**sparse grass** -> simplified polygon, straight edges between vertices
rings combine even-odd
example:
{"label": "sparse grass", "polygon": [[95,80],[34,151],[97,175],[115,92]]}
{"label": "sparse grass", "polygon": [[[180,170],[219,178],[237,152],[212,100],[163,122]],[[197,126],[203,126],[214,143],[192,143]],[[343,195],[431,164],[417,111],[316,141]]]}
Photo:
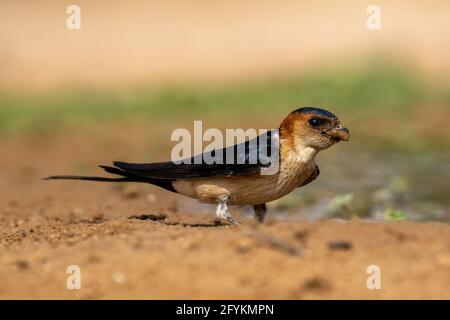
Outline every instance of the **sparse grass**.
{"label": "sparse grass", "polygon": [[401,127],[392,143],[399,145],[409,144],[416,149],[421,147],[423,138],[416,134],[414,125],[409,125],[408,115],[418,108],[429,105],[450,106],[450,95],[443,84],[431,86],[418,80],[410,71],[384,63],[377,63],[368,67],[353,69],[343,69],[311,70],[300,75],[248,83],[231,84],[222,86],[171,86],[159,89],[151,88],[123,88],[119,90],[69,90],[56,93],[14,94],[0,93],[0,133],[29,132],[33,134],[49,132],[69,126],[74,127],[84,124],[117,121],[132,121],[136,119],[177,119],[187,115],[201,119],[206,119],[212,115],[235,116],[269,117],[280,118],[297,106],[321,106],[331,109],[351,121],[352,127],[367,137],[374,137],[373,132],[364,133],[368,126],[360,123],[380,119],[379,126],[388,125],[392,126],[397,120]]}

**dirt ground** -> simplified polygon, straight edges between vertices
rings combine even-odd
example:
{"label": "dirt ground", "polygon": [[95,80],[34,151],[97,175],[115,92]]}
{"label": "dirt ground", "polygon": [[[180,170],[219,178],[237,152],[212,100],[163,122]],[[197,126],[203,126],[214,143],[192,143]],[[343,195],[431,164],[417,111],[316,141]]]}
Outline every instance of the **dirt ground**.
{"label": "dirt ground", "polygon": [[[117,152],[116,144],[108,143],[101,136],[96,139],[80,136],[73,138],[67,135],[41,138],[3,137],[0,159],[0,298],[67,298],[81,299],[133,298],[142,299],[185,298],[189,299],[228,298],[290,299],[333,298],[403,298],[450,299],[450,228],[448,224],[433,222],[385,222],[326,220],[312,222],[294,218],[286,219],[272,214],[265,225],[256,225],[247,211],[238,208],[232,211],[243,224],[238,227],[225,226],[215,220],[214,209],[152,187],[143,185],[129,185],[121,186],[97,183],[44,181],[39,178],[50,174],[65,173],[100,173],[94,168],[96,163],[108,163],[114,159],[136,159],[136,151],[144,146],[144,137],[122,144],[131,134],[109,137],[121,146]],[[66,289],[67,267],[75,264],[81,269],[81,290]],[[381,268],[381,290],[367,290],[367,269],[372,264]]]}

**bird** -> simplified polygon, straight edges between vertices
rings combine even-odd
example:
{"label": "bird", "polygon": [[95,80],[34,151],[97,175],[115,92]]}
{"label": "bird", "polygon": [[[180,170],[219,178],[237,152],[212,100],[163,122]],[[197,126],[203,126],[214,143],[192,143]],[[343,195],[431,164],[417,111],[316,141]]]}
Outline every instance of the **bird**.
{"label": "bird", "polygon": [[[230,225],[241,224],[230,213],[229,206],[238,205],[248,205],[253,206],[255,220],[260,223],[264,221],[267,211],[267,203],[283,197],[297,188],[305,186],[315,180],[321,174],[315,158],[319,152],[328,148],[341,141],[348,141],[350,137],[350,130],[342,126],[337,116],[327,110],[316,107],[300,107],[291,112],[281,123],[278,129],[250,140],[224,148],[200,154],[201,158],[221,154],[225,157],[231,154],[233,161],[209,163],[195,161],[195,156],[180,162],[173,161],[149,163],[132,163],[120,161],[114,161],[112,166],[100,165],[103,170],[118,177],[81,176],[73,175],[56,175],[43,178],[47,180],[63,179],[68,180],[81,180],[105,182],[129,182],[148,183],[185,196],[196,199],[203,203],[216,204],[216,216]],[[277,161],[276,171],[270,174],[262,174],[262,170],[270,168]],[[256,155],[252,162],[251,157]]]}

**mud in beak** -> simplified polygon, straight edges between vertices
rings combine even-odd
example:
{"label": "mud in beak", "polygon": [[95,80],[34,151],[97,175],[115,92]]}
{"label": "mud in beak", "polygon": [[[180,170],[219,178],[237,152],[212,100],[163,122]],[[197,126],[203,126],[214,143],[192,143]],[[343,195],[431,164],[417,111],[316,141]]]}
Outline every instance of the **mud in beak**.
{"label": "mud in beak", "polygon": [[328,132],[331,137],[337,141],[348,141],[350,138],[350,133],[348,129],[346,128],[338,128],[340,127],[333,129]]}

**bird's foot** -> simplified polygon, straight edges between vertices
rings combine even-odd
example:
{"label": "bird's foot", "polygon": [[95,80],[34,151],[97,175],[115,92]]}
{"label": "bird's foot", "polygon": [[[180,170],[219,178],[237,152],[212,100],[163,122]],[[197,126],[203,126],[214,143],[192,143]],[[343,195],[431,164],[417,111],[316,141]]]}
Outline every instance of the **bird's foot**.
{"label": "bird's foot", "polygon": [[239,221],[235,219],[230,215],[230,216],[225,218],[226,221],[231,225],[240,225],[240,222]]}
{"label": "bird's foot", "polygon": [[267,212],[267,207],[265,203],[257,205],[255,205],[253,207],[255,215],[255,220],[259,223],[263,223],[264,221],[265,216]]}
{"label": "bird's foot", "polygon": [[230,224],[231,225],[238,225],[240,224],[238,220],[234,219],[231,215],[228,209],[226,201],[228,200],[226,199],[224,200],[220,200],[217,206],[216,213],[217,217],[224,220]]}

